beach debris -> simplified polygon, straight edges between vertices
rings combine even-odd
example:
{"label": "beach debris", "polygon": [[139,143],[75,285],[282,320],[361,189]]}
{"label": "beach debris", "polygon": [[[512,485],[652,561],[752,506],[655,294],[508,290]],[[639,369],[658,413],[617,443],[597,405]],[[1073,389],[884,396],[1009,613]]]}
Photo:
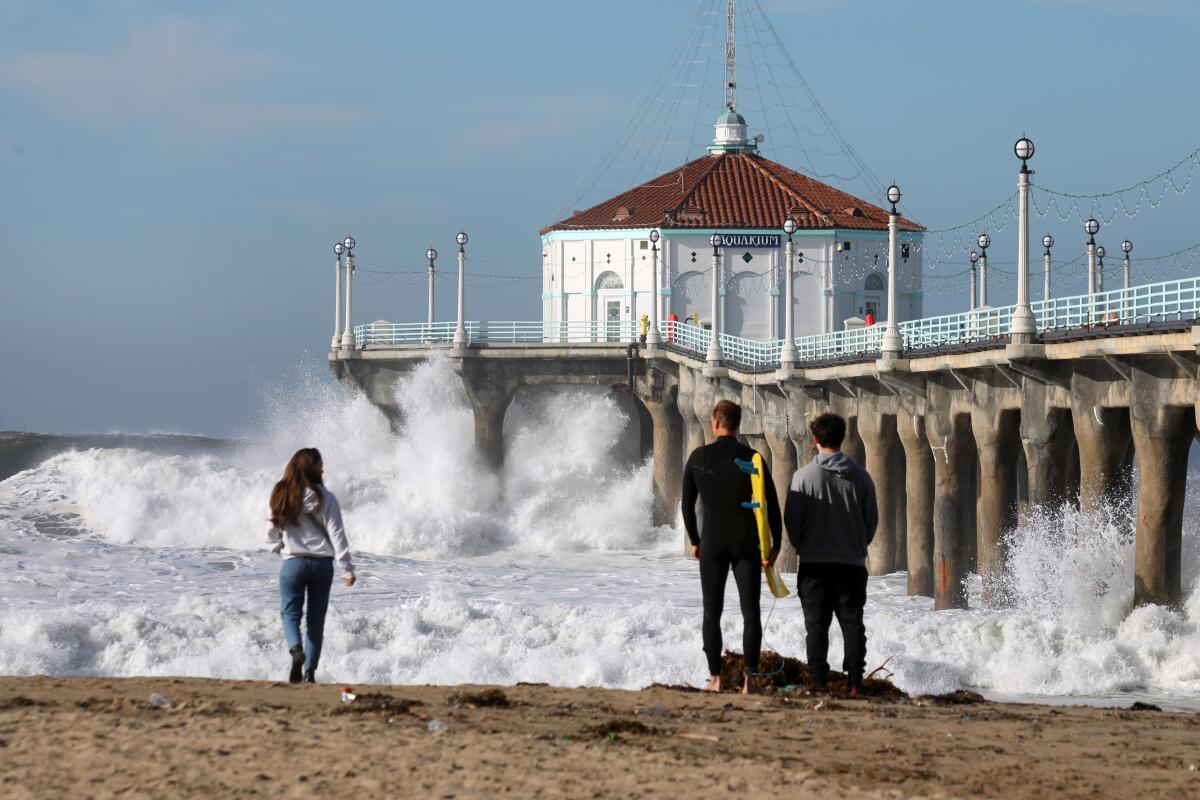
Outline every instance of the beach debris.
{"label": "beach debris", "polygon": [[1157,705],[1140,701],[1136,701],[1130,706],[1130,710],[1139,711],[1162,711],[1161,707]]}
{"label": "beach debris", "polygon": [[584,733],[615,741],[619,740],[622,735],[647,735],[656,733],[655,729],[636,720],[616,718],[608,721],[587,726],[584,729]]}
{"label": "beach debris", "polygon": [[677,737],[680,738],[689,740],[715,743],[720,741],[720,737],[715,735],[698,733],[696,732],[682,732],[677,734]]}
{"label": "beach debris", "polygon": [[367,714],[373,713],[393,716],[404,714],[415,714],[410,710],[415,706],[423,705],[422,701],[396,697],[389,694],[372,692],[355,695],[355,700],[346,703],[336,708],[334,713]]}
{"label": "beach debris", "polygon": [[[762,651],[757,681],[760,688],[769,692],[785,693],[789,691],[796,691],[811,686],[811,676],[807,663],[801,660],[780,655],[770,651]],[[884,670],[882,665],[864,679],[858,693],[858,697],[876,700],[897,701],[908,696],[885,677],[874,677]],[[740,691],[744,678],[744,660],[742,654],[726,650],[722,657],[721,685],[730,691]],[[827,691],[832,694],[846,694],[849,688],[845,673],[829,671],[826,682]]]}
{"label": "beach debris", "polygon": [[959,690],[953,692],[935,695],[929,695],[922,698],[936,705],[970,705],[988,702],[983,696],[975,692],[967,690]]}
{"label": "beach debris", "polygon": [[448,723],[439,719],[432,719],[427,723],[426,728],[427,731],[434,734],[438,734],[446,732],[449,727]]}
{"label": "beach debris", "polygon": [[351,687],[346,686],[342,687],[341,696],[341,702],[345,704],[353,703],[358,698]]}
{"label": "beach debris", "polygon": [[149,696],[148,700],[151,705],[158,708],[167,708],[173,705],[172,701],[156,691]]}
{"label": "beach debris", "polygon": [[447,700],[449,705],[470,708],[492,707],[503,708],[509,708],[512,704],[502,690],[495,688],[489,688],[476,692],[461,692],[450,695]]}
{"label": "beach debris", "polygon": [[820,700],[813,706],[813,710],[816,711],[821,710],[825,705],[825,700]]}

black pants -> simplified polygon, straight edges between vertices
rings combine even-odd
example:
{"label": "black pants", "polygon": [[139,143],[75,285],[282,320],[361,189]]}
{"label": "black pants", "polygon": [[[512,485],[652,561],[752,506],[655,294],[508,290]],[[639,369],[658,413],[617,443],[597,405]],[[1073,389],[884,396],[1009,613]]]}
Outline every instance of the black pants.
{"label": "black pants", "polygon": [[828,659],[829,629],[833,616],[837,617],[844,639],[844,658],[843,667],[852,685],[860,684],[865,669],[866,637],[863,619],[868,574],[865,567],[841,564],[803,564],[799,567],[797,585],[805,617],[807,656],[813,684],[822,684],[826,681],[829,668]]}
{"label": "black pants", "polygon": [[743,650],[747,672],[758,672],[762,633],[760,613],[761,573],[761,556],[757,548],[741,552],[716,545],[709,547],[702,543],[700,551],[700,571],[703,600],[703,643],[710,675],[719,675],[723,648],[721,626],[725,590],[728,574],[731,568],[738,588],[744,627],[743,638]]}

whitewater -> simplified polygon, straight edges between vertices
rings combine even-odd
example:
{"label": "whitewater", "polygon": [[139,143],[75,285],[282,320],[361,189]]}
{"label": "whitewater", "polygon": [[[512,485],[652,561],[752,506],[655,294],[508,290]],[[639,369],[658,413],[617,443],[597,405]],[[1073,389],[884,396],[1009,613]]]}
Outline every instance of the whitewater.
{"label": "whitewater", "polygon": [[[265,551],[266,499],[287,458],[300,446],[323,451],[328,485],[340,498],[359,570],[359,585],[349,590],[335,582],[319,679],[355,683],[420,684],[545,682],[556,685],[636,688],[658,682],[698,684],[706,676],[700,638],[700,594],[695,563],[683,557],[678,526],[652,526],[650,467],[639,460],[636,424],[607,390],[574,388],[521,394],[506,419],[507,458],[501,472],[490,471],[475,454],[471,412],[448,362],[433,360],[403,379],[395,390],[408,420],[398,433],[370,402],[303,370],[292,384],[266,395],[259,418],[232,443],[165,437],[121,437],[102,446],[83,440],[54,449],[0,482],[0,675],[161,675],[280,680],[287,662],[278,615],[277,559]],[[870,578],[867,609],[868,669],[883,664],[909,693],[939,693],[967,687],[1001,699],[1122,704],[1141,699],[1170,707],[1200,707],[1200,629],[1198,480],[1190,480],[1184,534],[1186,600],[1181,609],[1133,606],[1131,504],[1089,521],[1069,511],[1026,526],[1011,537],[1004,609],[980,609],[978,577],[968,581],[971,610],[933,613],[931,599],[906,597],[904,574]],[[803,658],[804,625],[795,596],[773,603],[764,594],[766,648]],[[740,646],[740,622],[732,580],[723,625],[727,646]],[[841,638],[834,625],[830,663],[841,662]]]}

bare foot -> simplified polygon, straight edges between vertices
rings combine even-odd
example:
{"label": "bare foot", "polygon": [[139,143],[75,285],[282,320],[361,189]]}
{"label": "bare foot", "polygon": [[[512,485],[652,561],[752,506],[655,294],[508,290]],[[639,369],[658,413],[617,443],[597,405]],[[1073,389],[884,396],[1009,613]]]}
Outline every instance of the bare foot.
{"label": "bare foot", "polygon": [[710,676],[708,681],[701,691],[719,693],[721,690],[721,680],[719,676]]}
{"label": "bare foot", "polygon": [[756,682],[748,676],[745,678],[743,687],[741,693],[744,695],[758,694],[760,690]]}

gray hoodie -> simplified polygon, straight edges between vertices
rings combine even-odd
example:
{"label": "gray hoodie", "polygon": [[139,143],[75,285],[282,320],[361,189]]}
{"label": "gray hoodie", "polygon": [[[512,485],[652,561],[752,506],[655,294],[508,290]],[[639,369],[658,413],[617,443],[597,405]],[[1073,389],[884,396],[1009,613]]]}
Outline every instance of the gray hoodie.
{"label": "gray hoodie", "polygon": [[832,563],[865,566],[867,562],[867,548],[874,537],[878,522],[878,513],[874,483],[866,471],[841,451],[830,454],[818,454],[812,463],[795,472],[788,493],[784,515],[785,526],[789,539],[797,551],[801,563]]}

